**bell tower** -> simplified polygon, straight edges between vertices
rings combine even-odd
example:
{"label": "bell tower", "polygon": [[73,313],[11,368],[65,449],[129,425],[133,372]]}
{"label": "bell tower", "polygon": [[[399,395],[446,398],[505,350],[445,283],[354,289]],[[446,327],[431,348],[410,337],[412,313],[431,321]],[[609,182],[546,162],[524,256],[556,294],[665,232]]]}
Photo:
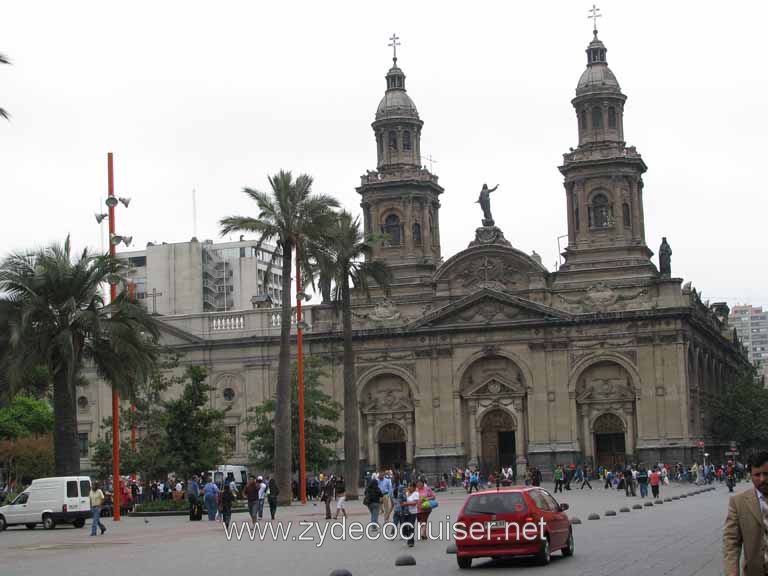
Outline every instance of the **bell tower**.
{"label": "bell tower", "polygon": [[366,232],[380,236],[368,258],[386,262],[393,271],[393,286],[410,284],[422,285],[425,279],[431,276],[440,261],[439,195],[443,192],[437,177],[421,165],[420,140],[423,123],[414,104],[405,89],[405,73],[398,67],[396,50],[399,45],[397,36],[393,34],[390,45],[393,49],[393,64],[386,76],[386,91],[378,106],[372,126],[377,145],[377,171],[369,171],[361,177],[361,184],[356,190],[360,194]]}
{"label": "bell tower", "polygon": [[564,176],[568,220],[568,246],[563,254],[566,262],[559,268],[562,273],[573,273],[569,280],[577,280],[579,276],[597,272],[603,277],[642,277],[658,275],[650,259],[652,252],[646,245],[644,222],[642,174],[648,169],[635,147],[626,145],[623,126],[624,103],[626,99],[615,76],[607,65],[607,49],[599,37],[595,26],[592,39],[587,48],[587,66],[578,83],[572,104],[576,113],[578,140],[578,147],[565,154],[563,165],[558,168]]}

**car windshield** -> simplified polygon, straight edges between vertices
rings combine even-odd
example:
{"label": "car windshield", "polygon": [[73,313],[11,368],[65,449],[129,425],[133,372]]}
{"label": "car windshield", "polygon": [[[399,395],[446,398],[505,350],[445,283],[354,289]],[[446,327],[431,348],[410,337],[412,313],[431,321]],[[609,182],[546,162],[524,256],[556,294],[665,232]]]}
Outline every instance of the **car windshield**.
{"label": "car windshield", "polygon": [[28,492],[24,492],[20,494],[10,503],[13,504],[23,504],[27,502],[29,496]]}
{"label": "car windshield", "polygon": [[518,492],[493,492],[491,493],[481,493],[471,497],[464,510],[464,515],[501,514],[509,514],[527,512],[527,507],[523,495]]}

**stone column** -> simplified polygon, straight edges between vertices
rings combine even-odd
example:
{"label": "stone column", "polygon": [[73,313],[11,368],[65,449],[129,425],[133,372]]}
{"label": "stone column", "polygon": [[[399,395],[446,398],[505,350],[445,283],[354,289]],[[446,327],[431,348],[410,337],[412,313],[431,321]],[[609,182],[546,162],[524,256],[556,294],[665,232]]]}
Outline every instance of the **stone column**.
{"label": "stone column", "polygon": [[415,450],[415,443],[414,420],[414,414],[409,414],[407,422],[407,442],[406,457],[410,464],[414,466]]}
{"label": "stone column", "polygon": [[413,197],[407,197],[403,200],[405,209],[404,226],[403,232],[404,234],[404,242],[407,255],[412,257],[414,251],[413,224]]}
{"label": "stone column", "polygon": [[432,256],[432,232],[431,225],[433,224],[429,216],[429,201],[428,197],[422,197],[422,247],[424,256],[428,258]]}
{"label": "stone column", "polygon": [[583,446],[585,460],[591,465],[593,462],[594,455],[593,446],[593,440],[589,425],[589,417],[587,412],[581,415],[582,424]]}
{"label": "stone column", "polygon": [[525,431],[522,418],[518,414],[517,421],[517,427],[515,431],[516,455],[516,472],[518,483],[519,485],[524,478],[526,471],[527,460],[525,456],[525,449],[527,444],[525,436]]}
{"label": "stone column", "polygon": [[629,411],[625,411],[625,415],[627,419],[626,441],[625,452],[628,454],[634,455],[635,449],[635,437],[634,414]]}
{"label": "stone column", "polygon": [[470,444],[470,458],[469,465],[477,466],[479,461],[478,446],[479,445],[478,438],[479,433],[477,415],[477,407],[473,402],[470,406],[470,414],[468,428],[469,426]]}
{"label": "stone column", "polygon": [[368,415],[366,419],[367,420],[368,452],[368,462],[369,466],[377,466],[377,453],[374,435],[374,431],[376,423],[374,415]]}

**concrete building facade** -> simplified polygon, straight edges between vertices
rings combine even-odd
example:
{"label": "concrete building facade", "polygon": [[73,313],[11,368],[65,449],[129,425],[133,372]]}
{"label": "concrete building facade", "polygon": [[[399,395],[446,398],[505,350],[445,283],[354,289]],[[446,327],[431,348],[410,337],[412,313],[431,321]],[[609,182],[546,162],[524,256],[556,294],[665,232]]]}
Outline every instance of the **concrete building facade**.
{"label": "concrete building facade", "polygon": [[764,311],[762,307],[757,307],[750,305],[737,305],[731,310],[730,319],[739,339],[747,349],[750,362],[756,367],[760,376],[768,378],[768,311]]}
{"label": "concrete building facade", "polygon": [[[538,258],[516,249],[494,223],[488,199],[481,196],[482,225],[467,234],[467,249],[441,260],[439,212],[444,191],[436,176],[421,166],[420,140],[423,123],[405,88],[405,76],[396,61],[386,76],[387,86],[372,125],[377,145],[377,170],[365,173],[358,188],[366,229],[386,234],[370,255],[391,265],[395,277],[389,294],[375,292],[371,300],[358,296],[353,305],[356,386],[361,437],[360,454],[344,455],[341,441],[337,447],[338,458],[359,457],[364,467],[395,466],[407,462],[424,471],[444,471],[455,465],[475,464],[485,471],[512,464],[520,476],[530,464],[549,474],[555,463],[691,462],[703,441],[714,458],[728,443],[714,436],[705,400],[724,391],[747,360],[733,338],[727,306],[703,304],[696,289],[671,274],[671,248],[664,238],[657,268],[646,240],[643,206],[646,200],[642,178],[647,166],[635,148],[626,145],[623,124],[625,97],[607,63],[606,48],[595,33],[573,101],[579,147],[563,155],[563,212],[568,222],[568,244],[560,270],[548,271]],[[281,321],[277,310],[239,310],[226,312],[168,314],[162,318],[165,342],[185,353],[184,362],[206,366],[212,387],[211,405],[228,409],[227,422],[238,438],[235,459],[247,461],[246,410],[274,396]],[[341,317],[334,305],[307,306],[304,351],[325,361],[325,390],[341,403],[343,399]],[[108,393],[97,385],[88,392],[97,396],[81,416],[81,431],[108,412]]]}

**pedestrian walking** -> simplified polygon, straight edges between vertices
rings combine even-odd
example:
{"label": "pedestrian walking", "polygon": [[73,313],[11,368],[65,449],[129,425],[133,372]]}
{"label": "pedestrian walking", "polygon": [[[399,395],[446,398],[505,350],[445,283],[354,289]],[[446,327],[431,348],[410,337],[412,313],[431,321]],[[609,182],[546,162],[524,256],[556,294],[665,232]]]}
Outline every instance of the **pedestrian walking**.
{"label": "pedestrian walking", "polygon": [[409,484],[406,489],[405,496],[405,502],[401,501],[401,507],[405,512],[402,517],[402,536],[407,539],[407,545],[413,548],[415,541],[415,524],[418,511],[419,501],[419,495],[415,484]]}
{"label": "pedestrian walking", "polygon": [[648,493],[648,489],[649,475],[644,465],[640,465],[638,469],[637,480],[641,498],[645,498]]}
{"label": "pedestrian walking", "polygon": [[393,487],[391,479],[387,476],[386,471],[382,469],[378,476],[378,486],[382,494],[380,509],[380,511],[384,518],[384,523],[388,522],[393,509],[393,504],[392,497]]}
{"label": "pedestrian walking", "polygon": [[189,520],[192,521],[199,520],[201,516],[199,512],[200,505],[199,501],[200,495],[200,488],[196,476],[193,476],[187,485],[187,497],[189,505]]}
{"label": "pedestrian walking", "polygon": [[345,518],[347,517],[345,506],[346,497],[345,492],[345,484],[343,476],[340,476],[336,484],[336,506],[335,519],[339,519],[338,518],[340,514]]}
{"label": "pedestrian walking", "polygon": [[335,497],[335,491],[336,481],[335,476],[331,476],[325,483],[323,487],[321,498],[325,505],[325,516],[326,520],[332,519],[331,510],[331,501],[333,501]]}
{"label": "pedestrian walking", "polygon": [[203,497],[209,521],[215,521],[217,516],[218,508],[219,489],[209,476],[203,490]]}
{"label": "pedestrian walking", "polygon": [[564,471],[561,465],[557,465],[554,471],[553,476],[555,484],[554,492],[557,493],[558,491],[562,493],[563,489],[564,479]]}
{"label": "pedestrian walking", "polygon": [[104,534],[106,531],[106,527],[101,523],[100,519],[102,507],[105,499],[105,495],[101,489],[98,482],[93,482],[89,495],[92,517],[91,532],[91,536],[97,536],[97,526],[100,530],[100,534]]}
{"label": "pedestrian walking", "polygon": [[363,504],[368,507],[370,514],[370,522],[378,527],[378,518],[383,494],[379,486],[378,478],[372,477],[369,482],[366,488]]}
{"label": "pedestrian walking", "polygon": [[[723,532],[723,545],[725,572],[726,576],[764,576],[768,571],[768,451],[762,451],[751,455],[748,466],[753,486],[730,497],[727,517]],[[740,571],[739,561],[743,551],[743,563]]]}
{"label": "pedestrian walking", "polygon": [[589,486],[590,490],[592,490],[592,487],[589,481],[589,479],[592,473],[591,469],[589,466],[585,466],[583,470],[583,476],[581,486],[581,490],[583,490],[585,485]]}
{"label": "pedestrian walking", "polygon": [[223,524],[228,527],[231,521],[232,510],[232,506],[235,500],[235,496],[231,489],[229,484],[225,483],[221,494],[220,503],[220,510]]}
{"label": "pedestrian walking", "polygon": [[259,520],[263,519],[263,515],[264,503],[267,496],[268,484],[261,475],[257,478],[257,482],[259,486],[258,497],[257,515]]}
{"label": "pedestrian walking", "polygon": [[251,474],[244,490],[246,496],[249,515],[254,524],[258,519],[259,486],[256,481],[255,477]]}
{"label": "pedestrian walking", "polygon": [[657,467],[654,467],[650,474],[649,481],[653,497],[656,499],[659,497],[659,493],[661,481],[661,475]]}
{"label": "pedestrian walking", "polygon": [[279,489],[276,482],[274,478],[270,478],[267,487],[267,497],[270,513],[271,520],[274,520],[277,508],[278,503]]}

